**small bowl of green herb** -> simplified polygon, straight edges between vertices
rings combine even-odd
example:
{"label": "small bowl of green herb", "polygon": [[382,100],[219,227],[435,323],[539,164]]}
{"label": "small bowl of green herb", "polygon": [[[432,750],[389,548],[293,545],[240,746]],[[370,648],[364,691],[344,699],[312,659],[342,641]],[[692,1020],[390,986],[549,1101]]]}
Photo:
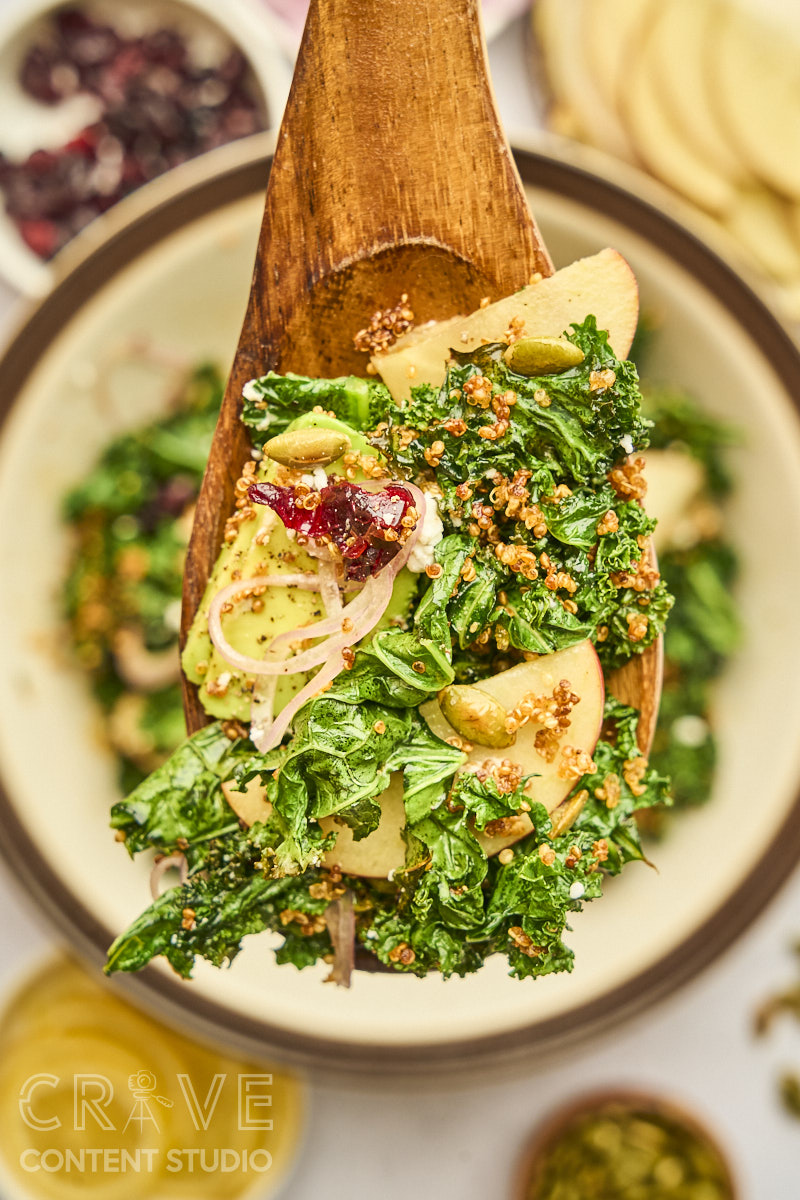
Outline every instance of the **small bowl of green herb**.
{"label": "small bowl of green herb", "polygon": [[718,1143],[701,1122],[671,1101],[641,1093],[620,1091],[597,1094],[583,1098],[556,1113],[525,1150],[518,1173],[515,1200],[631,1200],[736,1200],[739,1194],[728,1161]]}

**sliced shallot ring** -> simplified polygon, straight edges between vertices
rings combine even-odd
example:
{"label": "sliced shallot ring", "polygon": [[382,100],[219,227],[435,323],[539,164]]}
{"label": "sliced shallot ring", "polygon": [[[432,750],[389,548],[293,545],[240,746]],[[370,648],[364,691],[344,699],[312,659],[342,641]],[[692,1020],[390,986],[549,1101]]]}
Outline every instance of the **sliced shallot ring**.
{"label": "sliced shallot ring", "polygon": [[[279,745],[292,720],[301,707],[320,692],[345,667],[342,651],[349,642],[355,643],[363,639],[379,622],[390,602],[394,580],[407,561],[418,539],[425,513],[426,502],[423,493],[414,485],[405,485],[411,491],[418,509],[418,518],[415,527],[399,552],[382,570],[368,580],[358,598],[345,608],[342,613],[350,613],[367,592],[370,602],[364,615],[364,627],[354,624],[352,630],[332,637],[315,649],[327,651],[330,656],[322,668],[292,699],[282,710],[270,729],[266,730],[251,728],[251,739],[259,752],[265,753]],[[270,653],[283,640],[292,634],[304,633],[309,637],[309,629],[277,635],[270,645]],[[332,618],[313,627],[318,633],[331,627]],[[372,590],[378,593],[373,602]]]}
{"label": "sliced shallot ring", "polygon": [[328,546],[324,545],[319,545],[309,542],[306,548],[309,554],[319,561],[319,570],[318,574],[321,596],[327,617],[331,617],[341,612],[343,606],[337,572],[337,566]]}
{"label": "sliced shallot ring", "polygon": [[162,876],[172,867],[178,868],[180,873],[180,885],[184,885],[188,877],[188,863],[184,854],[176,852],[170,855],[162,857],[155,862],[150,875],[150,888],[152,897],[155,902],[161,894],[159,886]]}
{"label": "sliced shallot ring", "polygon": [[[324,662],[330,652],[325,642],[284,660],[254,659],[237,651],[226,639],[221,627],[222,590],[214,600],[209,610],[208,627],[212,642],[229,665],[249,675],[260,676],[276,675],[281,676],[305,672]],[[370,585],[377,576],[370,578],[356,598],[346,606],[335,616],[309,625],[286,631],[275,638],[270,645],[271,650],[284,643],[294,640],[321,637],[326,634],[341,633],[343,620],[349,617],[355,628],[356,620],[364,609],[368,607],[374,590]]]}

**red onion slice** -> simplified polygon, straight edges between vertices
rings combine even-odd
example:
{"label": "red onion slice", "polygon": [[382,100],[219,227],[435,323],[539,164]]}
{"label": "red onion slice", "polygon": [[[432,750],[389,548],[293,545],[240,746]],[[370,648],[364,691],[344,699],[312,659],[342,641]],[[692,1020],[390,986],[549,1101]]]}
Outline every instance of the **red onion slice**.
{"label": "red onion slice", "polygon": [[341,612],[343,607],[339,582],[337,575],[337,566],[328,546],[319,545],[309,542],[306,548],[309,554],[320,562],[318,575],[322,602],[328,617],[332,617]]}
{"label": "red onion slice", "polygon": [[[381,579],[376,575],[367,584],[375,583],[375,594],[359,621],[354,623],[352,630],[327,639],[318,649],[325,652],[326,660],[320,671],[290,700],[270,727],[266,729],[251,724],[250,733],[251,739],[258,750],[264,754],[279,744],[295,715],[304,704],[315,696],[344,669],[343,649],[350,644],[362,640],[376,625],[389,603],[392,591],[392,580],[388,577]],[[270,652],[278,639],[271,644]]]}
{"label": "red onion slice", "polygon": [[[257,686],[251,709],[251,739],[258,750],[265,753],[279,744],[297,711],[344,668],[343,648],[362,641],[381,620],[390,602],[394,580],[405,565],[419,537],[426,511],[425,496],[416,485],[405,483],[417,510],[417,520],[406,541],[387,565],[368,579],[357,596],[343,608],[336,575],[336,566],[325,546],[315,546],[312,552],[320,561],[320,572],[316,575],[259,576],[251,580],[233,582],[218,592],[209,606],[208,629],[213,644],[228,664],[246,674],[277,681],[277,677],[306,672],[318,666],[322,668],[293,698],[274,721],[269,720],[274,709],[275,686]],[[273,638],[265,659],[255,659],[236,650],[227,640],[222,629],[222,606],[246,589],[260,586],[298,586],[320,591],[328,613],[326,618],[313,624],[285,631]],[[326,638],[310,649],[286,658],[279,651],[293,640]]]}
{"label": "red onion slice", "polygon": [[[211,641],[230,665],[248,675],[263,676],[275,675],[286,676],[307,671],[325,661],[329,652],[325,642],[282,661],[252,658],[237,651],[225,638],[221,625],[221,607],[224,601],[217,603],[224,590],[213,601],[209,611],[208,626]],[[270,650],[295,640],[315,639],[328,634],[341,634],[344,619],[349,618],[354,628],[365,607],[369,606],[373,591],[370,586],[378,576],[370,578],[356,598],[346,606],[336,616],[280,633],[270,644]],[[352,640],[352,635],[348,633],[345,640]]]}
{"label": "red onion slice", "polygon": [[350,988],[355,956],[355,940],[356,926],[352,892],[348,889],[340,898],[334,901],[325,909],[324,916],[334,954],[334,960],[331,971],[325,980],[346,988]]}
{"label": "red onion slice", "polygon": [[184,885],[188,877],[188,862],[184,855],[178,852],[159,858],[153,866],[150,877],[150,888],[152,897],[154,901],[158,900],[160,895],[160,881],[167,870],[174,867],[178,868],[180,873],[180,884]]}

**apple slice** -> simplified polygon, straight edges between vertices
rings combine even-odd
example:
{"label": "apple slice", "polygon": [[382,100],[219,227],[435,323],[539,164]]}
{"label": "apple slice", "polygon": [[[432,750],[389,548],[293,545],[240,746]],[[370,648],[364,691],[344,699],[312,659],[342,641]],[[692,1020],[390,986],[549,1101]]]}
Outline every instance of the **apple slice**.
{"label": "apple slice", "polygon": [[[345,873],[371,878],[386,878],[405,863],[406,844],[402,836],[405,820],[402,772],[395,772],[387,789],[379,797],[382,813],[378,828],[365,839],[356,842],[349,827],[332,816],[320,819],[319,824],[324,835],[335,831],[337,839],[334,849],[325,855],[323,861],[328,868],[336,865]],[[263,786],[258,779],[248,782],[245,792],[237,791],[232,783],[224,782],[222,786],[226,799],[237,816],[248,826],[267,819],[272,811],[272,804],[266,798]]]}
{"label": "apple slice", "polygon": [[[570,687],[581,699],[573,710],[571,724],[560,740],[559,749],[553,761],[548,764],[535,749],[535,735],[541,727],[530,723],[519,729],[515,745],[501,750],[475,744],[467,759],[467,764],[501,763],[505,758],[520,765],[524,773],[538,776],[529,782],[528,792],[532,800],[543,804],[550,813],[559,807],[573,789],[575,780],[560,776],[564,745],[592,752],[600,736],[604,704],[603,672],[592,644],[587,640],[567,649],[520,664],[480,683],[479,689],[490,695],[509,711],[530,693],[549,695],[562,680],[569,680]],[[326,830],[335,829],[338,835],[336,848],[325,856],[327,865],[338,864],[344,872],[365,877],[389,877],[405,865],[405,845],[401,832],[405,822],[401,776],[398,772],[381,798],[382,820],[376,832],[356,843],[348,830],[329,818],[319,823]],[[492,837],[476,835],[490,857],[528,834],[533,827],[527,814],[520,814],[508,836]],[[419,709],[434,733],[444,739],[454,737],[455,730],[446,720],[437,701],[430,701]]]}
{"label": "apple slice", "polygon": [[764,270],[784,285],[800,281],[800,245],[795,237],[793,226],[794,216],[793,207],[771,192],[764,189],[755,189],[741,192],[725,224],[730,233],[753,257]]}
{"label": "apple slice", "polygon": [[583,0],[538,0],[533,9],[534,27],[543,52],[546,75],[556,106],[570,110],[585,141],[620,158],[632,161],[635,157],[628,137],[620,121],[614,105],[609,104],[576,48],[581,46],[583,15],[588,6]]}
{"label": "apple slice", "polygon": [[800,56],[796,42],[777,27],[744,12],[734,5],[725,5],[714,25],[715,52],[710,61],[713,74],[712,82],[720,116],[733,142],[756,175],[789,198],[800,199],[800,122],[797,118],[798,100],[800,96]]}
{"label": "apple slice", "polygon": [[627,52],[629,44],[643,21],[649,20],[661,0],[590,0],[583,3],[581,36],[583,62],[592,76],[608,107],[618,112],[618,101],[628,66]]}
{"label": "apple slice", "polygon": [[645,459],[645,470],[648,487],[644,504],[647,514],[658,522],[652,539],[657,554],[677,544],[683,546],[696,542],[692,512],[700,500],[705,486],[704,472],[700,463],[681,450],[668,448],[644,451],[641,456]]}
{"label": "apple slice", "polygon": [[513,317],[521,317],[525,321],[524,333],[535,336],[559,336],[572,325],[594,314],[599,327],[608,331],[611,345],[619,358],[626,358],[638,323],[638,289],[634,274],[625,260],[613,249],[604,249],[597,254],[578,261],[513,295],[482,308],[465,317],[427,326],[401,338],[388,353],[373,356],[372,362],[397,403],[407,399],[412,386],[425,383],[440,387],[444,380],[451,348],[469,350],[487,342],[507,341],[507,330]]}
{"label": "apple slice", "polygon": [[666,0],[654,11],[649,33],[651,62],[656,84],[667,107],[686,140],[716,171],[736,185],[748,182],[748,173],[739,153],[730,143],[727,132],[716,111],[710,93],[708,57],[714,53],[713,26],[719,15],[720,5],[717,0],[700,3],[696,0]]}
{"label": "apple slice", "polygon": [[[592,753],[600,735],[604,705],[604,685],[602,669],[591,642],[587,640],[572,647],[522,663],[480,683],[479,689],[489,694],[509,712],[529,694],[549,695],[563,679],[580,698],[572,711],[570,725],[562,735],[553,761],[546,762],[535,747],[535,736],[541,727],[530,722],[519,730],[514,745],[502,751],[475,743],[466,764],[500,763],[506,758],[522,767],[523,774],[537,776],[529,781],[527,793],[551,813],[561,805],[574,787],[575,779],[561,776],[564,746]],[[326,867],[338,866],[344,873],[369,878],[390,878],[405,865],[406,846],[402,833],[406,823],[401,772],[396,772],[380,798],[382,814],[378,828],[367,837],[355,842],[348,827],[329,816],[319,821],[323,833],[336,832],[337,844],[323,857]],[[238,816],[248,825],[266,818],[272,810],[261,785],[255,780],[244,793],[236,792],[230,784],[222,784],[227,799]],[[508,836],[492,837],[476,835],[490,857],[525,836],[533,827],[527,814],[520,814]],[[419,709],[434,733],[444,739],[454,737],[455,731],[443,715],[437,701],[430,701]]]}
{"label": "apple slice", "polygon": [[272,803],[266,799],[265,790],[258,778],[247,783],[245,792],[238,791],[232,782],[222,782],[222,789],[228,803],[235,813],[248,827],[260,821],[265,821],[272,813]]}
{"label": "apple slice", "polygon": [[[535,775],[526,788],[531,800],[543,804],[550,814],[563,802],[573,788],[575,779],[562,777],[563,746],[571,746],[591,754],[599,738],[602,724],[605,692],[602,668],[592,643],[586,640],[572,647],[522,663],[476,685],[510,711],[528,694],[551,695],[555,687],[563,680],[569,681],[570,689],[581,698],[571,714],[571,724],[559,741],[559,748],[552,762],[546,762],[536,749],[535,740],[541,726],[530,722],[518,730],[514,745],[504,749],[493,749],[474,742],[474,748],[468,756],[467,764],[501,763],[505,758],[520,765],[525,775]],[[516,818],[517,825],[508,836],[492,838],[479,834],[479,840],[490,855],[517,841],[532,830],[529,817],[523,814]],[[437,701],[431,701],[419,709],[435,734],[445,740],[453,735],[453,730],[445,718]]]}
{"label": "apple slice", "polygon": [[337,836],[336,845],[323,857],[326,867],[338,866],[343,873],[369,878],[390,878],[405,866],[406,844],[402,835],[406,822],[403,791],[403,772],[397,772],[392,775],[390,784],[378,798],[381,806],[381,818],[377,829],[366,838],[355,841],[349,826],[333,817],[322,818],[318,823],[325,834],[335,832]]}
{"label": "apple slice", "polygon": [[653,174],[705,210],[716,215],[725,214],[732,206],[735,190],[731,182],[688,142],[668,111],[656,84],[655,63],[657,56],[657,43],[648,36],[649,32],[646,24],[631,47],[627,69],[621,81],[620,104],[621,114],[639,157]]}

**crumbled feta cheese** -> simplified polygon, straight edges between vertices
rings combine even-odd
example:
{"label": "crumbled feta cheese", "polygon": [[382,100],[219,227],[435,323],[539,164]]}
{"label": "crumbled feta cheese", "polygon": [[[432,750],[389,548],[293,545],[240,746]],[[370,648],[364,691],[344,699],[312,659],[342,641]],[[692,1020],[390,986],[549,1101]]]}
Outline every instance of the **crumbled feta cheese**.
{"label": "crumbled feta cheese", "polygon": [[323,467],[315,467],[312,473],[305,473],[301,475],[301,482],[307,486],[320,491],[328,485],[329,479]]}
{"label": "crumbled feta cheese", "polygon": [[253,402],[263,398],[259,385],[258,379],[249,380],[243,387],[242,392],[243,398]]}
{"label": "crumbled feta cheese", "polygon": [[691,748],[696,748],[704,744],[709,735],[709,727],[706,721],[700,716],[688,714],[677,719],[672,726],[672,735],[675,740],[682,745]]}
{"label": "crumbled feta cheese", "polygon": [[632,438],[630,434],[625,434],[621,439],[619,445],[627,454],[633,454],[634,449]]}
{"label": "crumbled feta cheese", "polygon": [[406,564],[411,572],[422,573],[426,567],[433,564],[435,548],[444,535],[444,528],[440,517],[436,500],[430,492],[425,492],[426,510],[419,536]]}
{"label": "crumbled feta cheese", "polygon": [[583,883],[579,881],[576,881],[571,884],[569,891],[569,895],[571,899],[576,900],[582,898],[585,893],[585,887]]}

